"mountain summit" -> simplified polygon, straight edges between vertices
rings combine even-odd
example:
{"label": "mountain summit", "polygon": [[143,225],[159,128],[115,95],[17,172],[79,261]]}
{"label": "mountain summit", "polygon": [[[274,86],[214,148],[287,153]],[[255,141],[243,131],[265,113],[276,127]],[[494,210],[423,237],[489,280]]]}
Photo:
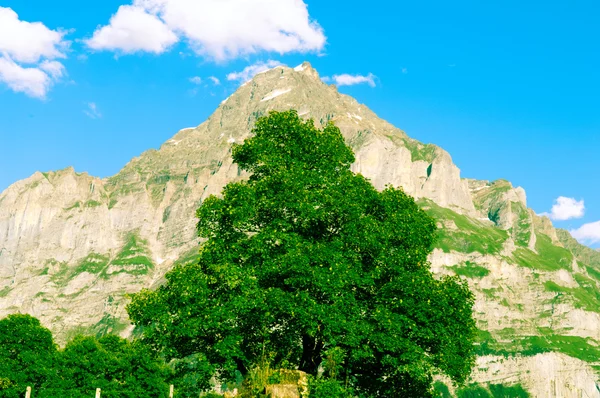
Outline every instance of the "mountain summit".
{"label": "mountain summit", "polygon": [[75,332],[118,333],[125,336],[133,332],[125,314],[126,294],[160,283],[164,275],[175,263],[189,261],[197,251],[194,211],[206,196],[219,193],[229,181],[247,177],[231,162],[231,145],[247,138],[256,120],[271,110],[296,109],[301,117],[313,119],[318,126],[333,120],[357,155],[353,170],[369,178],[378,190],[389,184],[400,186],[439,220],[440,236],[431,258],[433,270],[440,274],[457,274],[467,279],[477,298],[475,310],[480,334],[480,356],[472,379],[490,390],[504,384],[510,389],[520,384],[535,397],[558,397],[599,396],[596,386],[600,336],[600,253],[583,248],[564,231],[555,231],[549,219],[540,217],[527,208],[525,191],[503,180],[492,182],[462,179],[449,154],[435,145],[420,143],[377,116],[365,106],[321,81],[316,70],[306,63],[293,68],[280,66],[257,75],[225,100],[207,120],[195,128],[182,129],[157,150],[150,150],[133,159],[117,175],[102,180],[70,169],[34,175],[16,183],[0,194],[0,316],[16,312],[27,312],[37,317],[63,341]]}

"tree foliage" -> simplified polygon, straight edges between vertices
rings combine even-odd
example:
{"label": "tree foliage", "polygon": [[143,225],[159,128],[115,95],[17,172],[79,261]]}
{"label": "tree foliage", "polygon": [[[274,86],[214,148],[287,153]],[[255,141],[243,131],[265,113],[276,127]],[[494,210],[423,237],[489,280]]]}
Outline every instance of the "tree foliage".
{"label": "tree foliage", "polygon": [[78,336],[68,343],[61,353],[58,365],[60,371],[58,377],[46,385],[41,396],[48,397],[56,397],[75,398],[93,395],[96,388],[102,388],[102,397],[113,398],[135,398],[143,396],[152,397],[167,397],[169,388],[166,381],[170,376],[170,371],[166,365],[155,357],[149,349],[137,341],[131,342],[114,335],[107,335],[98,339],[91,336]]}
{"label": "tree foliage", "polygon": [[53,341],[51,332],[40,324],[39,320],[29,315],[14,314],[0,320],[0,398],[23,398],[27,386],[33,387],[33,397],[48,398],[77,398],[94,395],[96,388],[102,388],[102,397],[110,398],[167,397],[169,388],[167,382],[171,376],[171,371],[164,362],[157,358],[149,349],[138,342],[131,342],[113,335],[105,336],[99,339],[89,336],[77,336],[62,350],[58,350]]}
{"label": "tree foliage", "polygon": [[39,320],[29,315],[21,314],[12,314],[0,321],[0,397],[5,398],[22,397],[27,386],[39,387],[53,378],[56,372],[55,365],[57,357],[57,348],[53,341],[52,333],[40,324]]}
{"label": "tree foliage", "polygon": [[337,127],[330,123],[321,131],[310,121],[302,121],[294,111],[275,112],[258,120],[251,138],[232,148],[233,161],[242,169],[251,173],[249,180],[227,184],[220,197],[209,196],[197,211],[199,236],[204,239],[197,264],[179,265],[167,274],[167,283],[154,291],[145,290],[135,296],[128,308],[130,319],[144,330],[143,339],[169,358],[183,358],[196,353],[203,353],[222,379],[231,380],[238,371],[243,375],[256,364],[268,358],[274,368],[298,368],[314,376],[334,348],[339,362],[334,377],[349,382],[358,395],[370,397],[409,396],[425,397],[431,394],[432,374],[440,372],[461,383],[469,373],[473,362],[474,322],[472,318],[473,297],[465,283],[455,277],[433,278],[427,258],[435,238],[436,224],[400,189],[389,187],[379,193],[366,178],[350,171],[354,156]]}

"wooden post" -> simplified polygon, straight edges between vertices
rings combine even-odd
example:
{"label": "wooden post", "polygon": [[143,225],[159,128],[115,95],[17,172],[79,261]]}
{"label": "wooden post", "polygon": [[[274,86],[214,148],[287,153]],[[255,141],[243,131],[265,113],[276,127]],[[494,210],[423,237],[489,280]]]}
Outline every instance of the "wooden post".
{"label": "wooden post", "polygon": [[173,398],[174,396],[174,385],[170,384],[172,385],[170,385],[169,398]]}
{"label": "wooden post", "polygon": [[101,390],[102,389],[98,388],[97,387],[96,392],[95,398],[100,398],[101,396]]}
{"label": "wooden post", "polygon": [[32,390],[30,386],[27,386],[26,389],[26,393],[25,397],[27,398],[31,398],[31,390]]}

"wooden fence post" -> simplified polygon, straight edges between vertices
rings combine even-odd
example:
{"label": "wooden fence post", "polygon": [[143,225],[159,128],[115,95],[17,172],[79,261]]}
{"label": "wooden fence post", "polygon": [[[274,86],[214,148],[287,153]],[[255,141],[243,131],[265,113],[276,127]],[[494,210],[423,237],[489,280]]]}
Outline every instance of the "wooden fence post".
{"label": "wooden fence post", "polygon": [[26,393],[25,397],[27,398],[31,398],[31,390],[32,390],[30,386],[27,386],[26,389]]}
{"label": "wooden fence post", "polygon": [[101,390],[102,389],[98,388],[97,387],[96,392],[95,398],[100,398],[101,396]]}
{"label": "wooden fence post", "polygon": [[170,385],[169,398],[173,398],[174,396],[174,385],[170,384],[172,385]]}

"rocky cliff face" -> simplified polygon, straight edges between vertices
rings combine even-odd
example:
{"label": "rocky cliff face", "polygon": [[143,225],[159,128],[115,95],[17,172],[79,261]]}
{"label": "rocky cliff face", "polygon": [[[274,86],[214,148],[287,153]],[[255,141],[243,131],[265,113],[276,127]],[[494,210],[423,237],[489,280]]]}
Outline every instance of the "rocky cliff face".
{"label": "rocky cliff face", "polygon": [[209,194],[218,194],[226,182],[245,177],[230,160],[231,144],[245,140],[257,118],[273,110],[297,109],[299,114],[322,125],[333,119],[357,154],[353,170],[369,177],[378,189],[392,183],[416,198],[423,207],[439,219],[440,239],[431,259],[434,270],[441,274],[458,274],[468,279],[477,297],[476,312],[481,331],[479,364],[472,379],[488,388],[488,384],[521,384],[535,396],[551,397],[599,396],[596,387],[598,356],[600,296],[600,253],[580,247],[565,231],[556,232],[548,219],[540,218],[527,208],[525,192],[505,181],[489,182],[462,179],[449,154],[437,146],[420,144],[352,98],[338,93],[335,87],[323,84],[314,70],[307,63],[295,68],[279,67],[256,76],[223,102],[209,119],[195,128],[182,130],[156,150],[150,150],[129,162],[116,176],[102,180],[68,169],[50,173],[37,173],[0,193],[0,316],[19,311],[35,315],[63,341],[76,332],[131,334],[124,307],[127,294],[158,283],[175,262],[189,260],[197,250],[194,211]]}

